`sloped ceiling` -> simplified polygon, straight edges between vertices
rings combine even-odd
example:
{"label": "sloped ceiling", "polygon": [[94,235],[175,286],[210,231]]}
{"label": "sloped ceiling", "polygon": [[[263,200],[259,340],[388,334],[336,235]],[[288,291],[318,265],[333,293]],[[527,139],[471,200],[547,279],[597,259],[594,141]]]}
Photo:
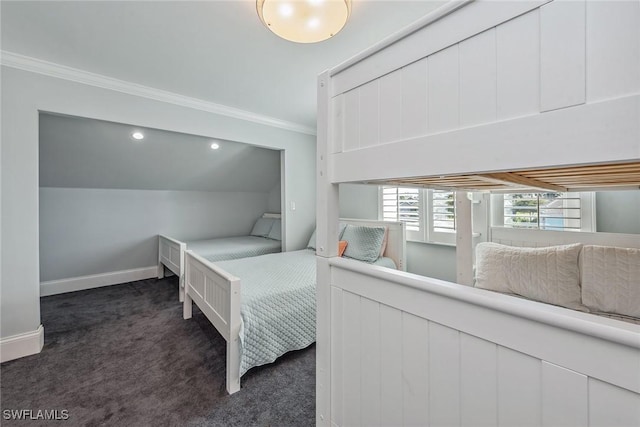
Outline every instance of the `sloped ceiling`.
{"label": "sloped ceiling", "polygon": [[[46,114],[40,114],[40,143],[39,158],[41,187],[94,188],[159,190],[226,191],[248,191],[269,192],[280,180],[280,152],[231,141],[217,141],[207,138],[90,119]],[[134,130],[141,130],[146,137],[141,141],[132,140],[131,135]],[[217,150],[210,149],[212,142],[217,142],[221,147]]]}
{"label": "sloped ceiling", "polygon": [[435,9],[446,2],[429,0],[354,0],[350,19],[343,31],[325,42],[313,44],[297,44],[280,39],[265,28],[258,18],[254,0],[208,1],[3,1],[1,19],[1,45],[4,50],[95,73],[220,104],[314,128],[316,124],[316,78],[319,73],[342,62]]}

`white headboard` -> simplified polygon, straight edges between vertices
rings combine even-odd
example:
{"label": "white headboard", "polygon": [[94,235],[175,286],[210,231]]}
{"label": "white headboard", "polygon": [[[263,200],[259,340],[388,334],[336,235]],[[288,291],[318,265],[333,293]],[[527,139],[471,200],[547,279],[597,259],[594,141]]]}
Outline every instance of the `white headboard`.
{"label": "white headboard", "polygon": [[341,218],[340,221],[349,224],[362,226],[377,227],[383,226],[388,228],[388,238],[384,256],[392,259],[395,263],[398,269],[402,271],[406,271],[406,237],[405,224],[401,222],[397,222],[373,220],[349,219],[345,219]]}
{"label": "white headboard", "polygon": [[540,230],[520,229],[497,227],[492,227],[490,241],[511,246],[530,247],[543,247],[557,245],[576,243],[580,243],[592,245],[612,246],[630,248],[640,248],[640,234],[605,233],[599,232],[575,232]]}

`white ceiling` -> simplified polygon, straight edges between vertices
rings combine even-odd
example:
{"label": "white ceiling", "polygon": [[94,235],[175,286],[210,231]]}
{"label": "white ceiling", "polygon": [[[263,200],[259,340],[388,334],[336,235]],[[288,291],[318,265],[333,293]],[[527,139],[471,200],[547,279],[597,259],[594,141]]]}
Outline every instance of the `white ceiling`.
{"label": "white ceiling", "polygon": [[[276,186],[280,179],[280,152],[231,141],[216,141],[221,147],[216,151],[209,147],[214,140],[202,137],[77,117],[40,114],[40,128],[39,175],[41,187],[96,188],[158,190],[228,191],[268,192]],[[130,137],[134,130],[141,130],[146,137],[140,141],[135,141]]]}
{"label": "white ceiling", "polygon": [[254,0],[220,1],[1,1],[1,45],[4,50],[135,83],[184,95],[315,128],[316,96],[316,76],[322,71],[338,64],[378,41],[418,19],[445,2],[429,0],[354,0],[351,18],[344,30],[331,39],[317,44],[295,44],[276,37],[262,25],[256,13]]}

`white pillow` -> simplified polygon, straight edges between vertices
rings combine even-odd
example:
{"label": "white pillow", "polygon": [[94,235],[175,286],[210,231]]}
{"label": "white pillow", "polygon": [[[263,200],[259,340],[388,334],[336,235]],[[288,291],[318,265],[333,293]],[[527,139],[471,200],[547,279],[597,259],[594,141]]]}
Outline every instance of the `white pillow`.
{"label": "white pillow", "polygon": [[577,244],[536,248],[513,247],[492,243],[479,243],[476,250],[476,287],[491,290],[519,295],[534,300],[575,309],[582,309],[578,258],[582,244]]}
{"label": "white pillow", "polygon": [[274,222],[274,219],[270,218],[259,218],[256,222],[250,234],[251,236],[267,237],[270,232]]}
{"label": "white pillow", "polygon": [[270,239],[275,240],[281,241],[281,220],[277,219],[273,221],[273,223],[272,227],[267,237]]}
{"label": "white pillow", "polygon": [[582,303],[593,311],[620,314],[640,318],[640,249],[585,245],[580,256],[580,263],[582,282]]}

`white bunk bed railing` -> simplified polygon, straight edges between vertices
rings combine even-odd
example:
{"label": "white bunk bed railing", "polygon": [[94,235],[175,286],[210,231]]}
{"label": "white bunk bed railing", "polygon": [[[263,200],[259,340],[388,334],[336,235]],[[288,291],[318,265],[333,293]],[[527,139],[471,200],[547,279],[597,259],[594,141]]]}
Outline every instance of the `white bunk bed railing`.
{"label": "white bunk bed railing", "polygon": [[409,274],[362,267],[333,257],[329,262],[331,281],[331,383],[330,412],[332,425],[631,425],[638,420],[638,404],[640,400],[640,327],[566,309]]}

